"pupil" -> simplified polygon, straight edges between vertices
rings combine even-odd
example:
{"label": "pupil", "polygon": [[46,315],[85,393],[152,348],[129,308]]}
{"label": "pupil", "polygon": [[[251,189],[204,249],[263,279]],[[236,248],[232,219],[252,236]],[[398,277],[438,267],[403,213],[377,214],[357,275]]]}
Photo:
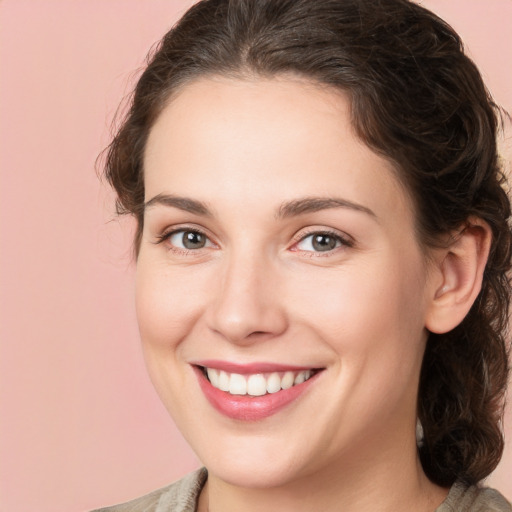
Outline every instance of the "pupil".
{"label": "pupil", "polygon": [[336,239],[328,235],[320,234],[313,237],[313,246],[315,250],[320,251],[326,251],[334,249],[336,245]]}
{"label": "pupil", "polygon": [[191,231],[183,233],[183,244],[185,248],[190,249],[196,249],[204,247],[205,243],[205,240],[203,235],[199,233],[195,232],[189,232]]}

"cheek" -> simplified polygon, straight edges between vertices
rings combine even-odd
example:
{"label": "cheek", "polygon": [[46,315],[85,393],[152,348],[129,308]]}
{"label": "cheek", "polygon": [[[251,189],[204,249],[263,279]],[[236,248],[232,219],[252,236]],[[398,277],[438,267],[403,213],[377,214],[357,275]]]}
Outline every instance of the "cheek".
{"label": "cheek", "polygon": [[190,374],[187,370],[187,366],[182,364],[182,342],[190,333],[197,322],[199,298],[188,276],[157,261],[151,261],[139,256],[136,275],[136,310],[145,362],[149,376],[161,400],[179,426],[182,421],[183,411],[187,411],[187,405],[184,401],[185,394],[179,392],[187,382],[191,388]]}
{"label": "cheek", "polygon": [[190,273],[174,271],[157,262],[151,262],[140,258],[137,264],[136,283],[136,304],[137,318],[142,341],[145,347],[166,349],[178,345],[181,339],[189,332],[197,317],[200,303],[197,283]]}
{"label": "cheek", "polygon": [[381,359],[388,356],[388,365],[395,365],[409,350],[412,360],[421,350],[421,344],[425,335],[424,324],[424,284],[419,265],[407,265],[397,259],[379,257],[375,259],[383,264],[368,262],[323,276],[320,272],[302,279],[302,286],[290,294],[290,303],[294,304],[295,316],[318,332],[326,343],[335,351],[341,355],[358,354],[363,358],[365,354]]}
{"label": "cheek", "polygon": [[361,322],[385,321],[398,314],[411,302],[418,303],[418,291],[407,285],[408,278],[405,272],[388,267],[380,272],[378,268],[363,265],[359,265],[356,269],[348,268],[324,275],[318,272],[312,273],[309,277],[306,271],[300,278],[300,284],[291,295],[290,300],[310,313],[309,317],[324,318],[323,323],[332,325],[339,324],[343,325],[350,324],[357,325]]}

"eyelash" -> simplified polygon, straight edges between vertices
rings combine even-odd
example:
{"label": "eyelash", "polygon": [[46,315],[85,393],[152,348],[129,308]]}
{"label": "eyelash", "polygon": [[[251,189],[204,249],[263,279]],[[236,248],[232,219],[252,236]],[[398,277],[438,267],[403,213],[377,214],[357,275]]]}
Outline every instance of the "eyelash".
{"label": "eyelash", "polygon": [[327,257],[335,253],[339,249],[346,248],[350,248],[354,246],[354,240],[347,235],[343,235],[338,232],[332,230],[318,229],[311,229],[311,230],[301,233],[293,239],[294,243],[293,247],[311,237],[315,235],[319,235],[333,238],[340,245],[328,251],[309,251],[298,249],[291,249],[298,252],[308,253],[312,257]]}
{"label": "eyelash", "polygon": [[[331,255],[338,249],[343,247],[350,248],[354,246],[354,241],[348,235],[343,236],[338,232],[330,230],[315,229],[299,235],[293,238],[293,247],[314,235],[321,235],[335,239],[339,246],[327,251],[310,251],[298,249],[291,249],[298,252],[308,253],[312,257],[323,257]],[[184,226],[167,231],[157,236],[157,240],[156,244],[160,244],[169,241],[170,237],[179,233],[193,233],[203,236],[212,243],[211,239],[201,230]],[[184,249],[174,246],[169,243],[168,249],[176,254],[187,255],[196,252],[203,248],[195,249]]]}
{"label": "eyelash", "polygon": [[[211,242],[210,237],[200,230],[196,228],[193,228],[185,226],[166,231],[157,236],[157,240],[156,244],[161,244],[169,241],[170,237],[179,233],[192,233],[204,236],[204,237]],[[168,250],[180,255],[188,255],[195,252],[200,249],[184,249],[174,246],[169,243],[168,246]]]}

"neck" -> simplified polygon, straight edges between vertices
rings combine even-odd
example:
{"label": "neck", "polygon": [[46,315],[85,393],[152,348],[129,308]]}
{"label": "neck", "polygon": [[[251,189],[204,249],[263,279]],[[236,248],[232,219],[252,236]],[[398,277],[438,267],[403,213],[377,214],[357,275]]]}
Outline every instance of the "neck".
{"label": "neck", "polygon": [[444,499],[448,491],[435,485],[427,479],[420,464],[414,439],[409,439],[405,444],[402,440],[399,451],[395,443],[388,449],[383,449],[382,440],[377,440],[377,446],[368,446],[362,451],[360,446],[351,454],[345,454],[342,461],[337,461],[321,470],[277,487],[265,488],[246,488],[232,485],[210,473],[201,497],[199,512],[233,512],[241,510],[248,512],[267,512],[272,509],[282,512],[304,512],[314,510],[320,512],[333,512],[341,510],[348,512],[364,512],[378,510],[385,512],[404,512],[412,510],[420,512],[434,512]]}

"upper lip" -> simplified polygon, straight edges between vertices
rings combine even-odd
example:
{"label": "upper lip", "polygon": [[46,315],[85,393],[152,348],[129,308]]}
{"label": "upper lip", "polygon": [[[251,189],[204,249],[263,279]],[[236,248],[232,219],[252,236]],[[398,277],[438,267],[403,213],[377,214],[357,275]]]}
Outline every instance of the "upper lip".
{"label": "upper lip", "polygon": [[299,371],[317,369],[319,367],[309,366],[295,365],[266,362],[262,362],[244,363],[244,364],[218,360],[200,360],[190,363],[197,366],[221,370],[229,373],[248,374],[294,371]]}

